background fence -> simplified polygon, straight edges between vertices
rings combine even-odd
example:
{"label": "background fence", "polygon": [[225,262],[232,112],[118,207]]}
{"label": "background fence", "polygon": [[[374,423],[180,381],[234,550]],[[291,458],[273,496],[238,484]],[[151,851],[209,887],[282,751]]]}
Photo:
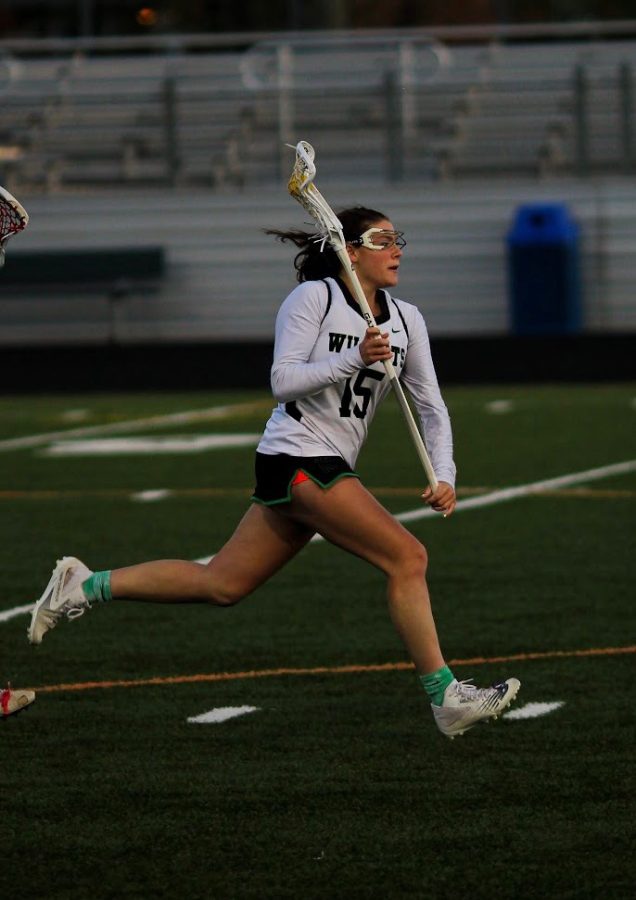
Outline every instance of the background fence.
{"label": "background fence", "polygon": [[3,85],[0,154],[5,180],[14,187],[54,190],[100,185],[243,186],[271,183],[287,172],[286,142],[295,143],[299,133],[323,148],[323,157],[335,170],[354,177],[388,181],[510,175],[587,174],[634,170],[636,163],[634,141],[636,42],[620,40],[507,44],[499,42],[448,45],[428,36],[387,35],[375,37],[268,38],[241,50],[214,47],[197,53],[174,49],[159,53],[103,55],[82,50],[36,57],[7,53],[0,59]]}

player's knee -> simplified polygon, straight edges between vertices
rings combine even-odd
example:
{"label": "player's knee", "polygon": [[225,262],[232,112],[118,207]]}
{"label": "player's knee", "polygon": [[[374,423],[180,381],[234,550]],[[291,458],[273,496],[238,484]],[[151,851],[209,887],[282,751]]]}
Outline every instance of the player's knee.
{"label": "player's knee", "polygon": [[244,580],[237,575],[231,574],[218,567],[213,559],[203,570],[203,580],[199,583],[203,598],[209,605],[220,607],[230,607],[236,605],[246,596],[249,591],[246,587]]}
{"label": "player's knee", "polygon": [[226,593],[222,593],[216,591],[208,597],[208,603],[212,606],[220,606],[226,608],[231,606],[235,606],[243,599],[242,595]]}
{"label": "player's knee", "polygon": [[399,574],[405,577],[418,577],[425,578],[428,565],[428,554],[426,548],[414,538],[405,544],[399,557],[396,561]]}
{"label": "player's knee", "polygon": [[216,585],[209,595],[208,602],[212,605],[225,608],[231,607],[239,603],[245,595],[245,593],[237,589],[230,587],[220,588]]}

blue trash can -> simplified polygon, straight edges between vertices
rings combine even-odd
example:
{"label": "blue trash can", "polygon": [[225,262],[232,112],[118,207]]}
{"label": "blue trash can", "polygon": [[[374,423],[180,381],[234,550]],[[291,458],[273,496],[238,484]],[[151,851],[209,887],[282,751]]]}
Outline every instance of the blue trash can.
{"label": "blue trash can", "polygon": [[582,318],[579,264],[579,227],[564,204],[554,203],[539,203],[519,206],[507,236],[509,291],[512,332],[517,335],[563,335],[577,333],[581,328]]}

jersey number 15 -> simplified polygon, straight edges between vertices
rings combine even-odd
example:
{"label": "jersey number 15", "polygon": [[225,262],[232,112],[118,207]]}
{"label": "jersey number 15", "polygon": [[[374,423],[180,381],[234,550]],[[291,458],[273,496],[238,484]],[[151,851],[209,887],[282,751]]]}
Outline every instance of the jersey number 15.
{"label": "jersey number 15", "polygon": [[[339,411],[341,417],[350,417],[352,413],[358,418],[365,418],[372,395],[372,388],[364,384],[365,379],[370,379],[380,382],[384,377],[384,373],[374,370],[365,368],[359,371],[355,379],[351,378],[346,381],[340,404]],[[354,397],[361,398],[361,404],[352,401]]]}

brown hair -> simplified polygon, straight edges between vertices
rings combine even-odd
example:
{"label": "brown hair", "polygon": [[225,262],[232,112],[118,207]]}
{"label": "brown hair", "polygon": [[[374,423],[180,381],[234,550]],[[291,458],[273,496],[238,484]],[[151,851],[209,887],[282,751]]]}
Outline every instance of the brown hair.
{"label": "brown hair", "polygon": [[[275,229],[267,229],[265,233],[273,235],[282,242],[291,242],[301,249],[294,259],[298,282],[321,279],[329,276],[335,277],[340,273],[342,265],[335,251],[326,242],[323,249],[322,240],[317,234],[298,230],[283,231]],[[361,206],[357,206],[340,211],[337,216],[342,226],[345,241],[354,241],[365,231],[376,223],[387,218],[382,212]]]}

